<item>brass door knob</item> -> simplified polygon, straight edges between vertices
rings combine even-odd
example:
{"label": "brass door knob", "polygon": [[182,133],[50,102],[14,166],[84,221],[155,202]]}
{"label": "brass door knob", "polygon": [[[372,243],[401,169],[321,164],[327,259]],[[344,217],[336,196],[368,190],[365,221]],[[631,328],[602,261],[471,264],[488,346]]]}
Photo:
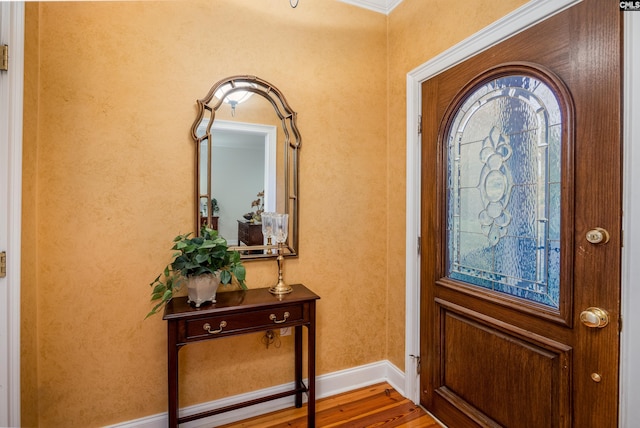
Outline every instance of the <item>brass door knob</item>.
{"label": "brass door knob", "polygon": [[580,317],[581,322],[586,326],[592,328],[602,328],[609,324],[609,316],[608,312],[600,308],[594,307],[590,307],[585,310],[581,312]]}

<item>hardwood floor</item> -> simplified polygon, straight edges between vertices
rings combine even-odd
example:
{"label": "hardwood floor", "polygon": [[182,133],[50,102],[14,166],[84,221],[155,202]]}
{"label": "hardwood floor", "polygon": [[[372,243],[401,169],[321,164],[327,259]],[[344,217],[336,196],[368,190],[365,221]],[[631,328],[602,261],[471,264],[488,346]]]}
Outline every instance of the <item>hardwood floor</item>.
{"label": "hardwood floor", "polygon": [[[420,407],[403,397],[387,383],[379,384],[338,395],[318,400],[316,404],[316,424],[318,428],[339,427],[351,427],[356,428],[367,427],[438,428],[442,426],[430,416]],[[290,408],[219,427],[224,428],[306,428],[306,405],[299,409]]]}

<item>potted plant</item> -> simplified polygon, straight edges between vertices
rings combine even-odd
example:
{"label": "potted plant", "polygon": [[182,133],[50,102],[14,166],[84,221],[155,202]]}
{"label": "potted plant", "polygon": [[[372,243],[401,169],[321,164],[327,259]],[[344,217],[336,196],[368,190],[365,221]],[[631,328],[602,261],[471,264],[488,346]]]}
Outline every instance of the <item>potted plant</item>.
{"label": "potted plant", "polygon": [[220,209],[216,198],[212,198],[211,201],[211,206],[212,212],[214,216],[218,213]]}
{"label": "potted plant", "polygon": [[174,244],[172,250],[177,251],[173,254],[174,260],[166,266],[164,270],[150,285],[152,289],[151,302],[159,301],[147,315],[148,317],[158,312],[173,297],[174,293],[179,290],[183,283],[187,283],[189,301],[197,307],[208,301],[214,302],[217,289],[220,283],[229,285],[234,277],[243,289],[247,289],[245,282],[246,271],[241,261],[239,252],[229,250],[227,242],[216,230],[203,226],[199,237],[190,237],[191,233],[177,236],[173,239]]}
{"label": "potted plant", "polygon": [[253,219],[256,223],[261,221],[261,215],[264,210],[264,190],[256,194],[257,198],[257,199],[253,201],[252,200],[251,206],[252,208],[256,207],[256,211],[252,214]]}
{"label": "potted plant", "polygon": [[217,199],[212,197],[211,201],[212,223],[210,227],[215,230],[219,230],[218,227],[218,218],[219,218],[217,214],[220,210]]}

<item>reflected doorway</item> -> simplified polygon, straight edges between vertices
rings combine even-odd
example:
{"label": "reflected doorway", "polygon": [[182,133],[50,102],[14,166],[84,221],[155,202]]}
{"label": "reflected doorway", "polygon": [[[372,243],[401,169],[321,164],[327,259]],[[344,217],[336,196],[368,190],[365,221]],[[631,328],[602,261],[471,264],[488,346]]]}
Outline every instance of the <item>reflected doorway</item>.
{"label": "reflected doorway", "polygon": [[[216,209],[213,213],[214,223],[220,235],[227,239],[229,245],[239,245],[238,234],[238,222],[245,221],[244,215],[257,209],[251,203],[260,198],[258,194],[264,192],[261,202],[265,211],[276,211],[276,160],[277,130],[276,126],[220,120],[216,120],[211,127],[212,143],[212,170],[211,181],[212,197],[216,202]],[[201,158],[201,170],[206,171],[206,165],[209,156],[204,154]],[[206,175],[200,176],[201,188],[207,188]],[[210,207],[200,206],[201,213],[205,218]],[[206,129],[206,122],[200,126]]]}

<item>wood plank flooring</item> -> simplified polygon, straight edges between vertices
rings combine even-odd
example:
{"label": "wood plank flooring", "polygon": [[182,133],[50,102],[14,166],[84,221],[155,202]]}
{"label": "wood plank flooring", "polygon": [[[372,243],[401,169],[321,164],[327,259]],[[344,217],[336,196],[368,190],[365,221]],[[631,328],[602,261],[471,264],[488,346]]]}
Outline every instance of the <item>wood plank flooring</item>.
{"label": "wood plank flooring", "polygon": [[[402,428],[441,428],[439,424],[419,406],[404,398],[387,383],[379,384],[338,395],[318,400],[316,404],[316,424],[317,428],[342,427],[361,428],[365,427]],[[306,428],[307,409],[305,404],[302,408],[290,408],[219,427],[220,428]]]}

